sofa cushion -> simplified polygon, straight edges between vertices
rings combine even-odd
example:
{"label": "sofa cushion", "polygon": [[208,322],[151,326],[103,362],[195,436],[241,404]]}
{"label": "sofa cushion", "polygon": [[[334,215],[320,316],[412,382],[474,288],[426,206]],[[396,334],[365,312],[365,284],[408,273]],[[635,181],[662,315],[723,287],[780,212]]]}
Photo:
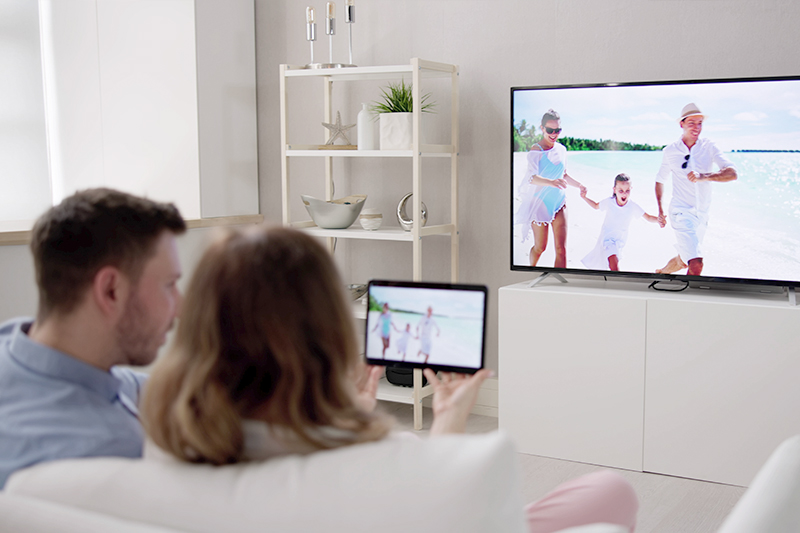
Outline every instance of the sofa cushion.
{"label": "sofa cushion", "polygon": [[178,533],[177,530],[148,525],[46,501],[0,492],[0,533],[74,533]]}
{"label": "sofa cushion", "polygon": [[237,531],[241,532],[378,531],[389,533],[460,531],[465,532],[525,532],[526,528],[517,476],[516,455],[508,438],[500,432],[482,435],[457,435],[423,439],[392,439],[303,456],[289,456],[267,461],[218,467],[187,464],[169,458],[155,459],[94,458],[58,461],[19,471],[8,480],[6,491],[156,525],[198,532]]}

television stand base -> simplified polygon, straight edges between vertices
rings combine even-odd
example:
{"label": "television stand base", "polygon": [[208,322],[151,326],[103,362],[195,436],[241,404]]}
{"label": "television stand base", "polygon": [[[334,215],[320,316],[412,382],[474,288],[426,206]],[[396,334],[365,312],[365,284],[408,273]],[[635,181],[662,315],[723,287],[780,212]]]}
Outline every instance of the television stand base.
{"label": "television stand base", "polygon": [[797,305],[797,301],[795,287],[791,286],[790,285],[787,289],[789,305],[791,306],[795,306]]}
{"label": "television stand base", "polygon": [[569,283],[564,277],[557,273],[546,272],[542,274],[537,278],[532,280],[528,286],[529,289],[533,287],[548,277],[552,276],[562,283]]}

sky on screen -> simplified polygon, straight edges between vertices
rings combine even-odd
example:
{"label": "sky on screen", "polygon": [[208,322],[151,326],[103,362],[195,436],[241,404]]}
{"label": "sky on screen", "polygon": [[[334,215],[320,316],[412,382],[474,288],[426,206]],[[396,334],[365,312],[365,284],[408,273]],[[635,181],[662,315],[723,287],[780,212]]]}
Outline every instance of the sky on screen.
{"label": "sky on screen", "polygon": [[702,135],[714,140],[722,150],[800,150],[800,80],[780,81],[675,84],[646,86],[627,86],[518,90],[514,92],[514,125],[518,126],[524,118],[529,126],[538,126],[542,115],[549,108],[555,109],[561,116],[562,136],[590,139],[607,139],[626,142],[665,145],[677,140],[681,133],[678,118],[683,107],[693,101],[706,115]]}

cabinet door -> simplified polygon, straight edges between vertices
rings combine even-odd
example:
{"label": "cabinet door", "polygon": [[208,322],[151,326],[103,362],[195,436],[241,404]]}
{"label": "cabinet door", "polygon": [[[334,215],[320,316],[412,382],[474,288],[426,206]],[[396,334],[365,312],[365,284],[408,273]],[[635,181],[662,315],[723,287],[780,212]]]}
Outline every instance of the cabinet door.
{"label": "cabinet door", "polygon": [[645,300],[566,291],[552,291],[538,287],[534,289],[502,288],[499,292],[499,425],[512,435],[520,452],[635,470],[642,469],[643,404],[644,400]]}
{"label": "cabinet door", "polygon": [[800,351],[797,340],[800,323],[800,309],[782,304],[773,306],[763,305],[719,303],[682,298],[673,300],[651,300],[648,304],[644,468],[648,471],[738,485],[747,485],[776,446],[786,438],[800,432],[800,385]]}

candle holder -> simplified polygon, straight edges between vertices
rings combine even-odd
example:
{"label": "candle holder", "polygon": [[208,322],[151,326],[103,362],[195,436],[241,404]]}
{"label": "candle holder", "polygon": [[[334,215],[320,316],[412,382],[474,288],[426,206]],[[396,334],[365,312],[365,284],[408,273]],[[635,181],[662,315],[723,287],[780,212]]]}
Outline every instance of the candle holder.
{"label": "candle holder", "polygon": [[320,63],[314,63],[314,43],[316,40],[316,31],[315,12],[314,8],[309,6],[306,10],[306,18],[307,22],[306,27],[307,32],[306,37],[310,44],[310,61],[306,66],[306,68],[319,68]]}
{"label": "candle holder", "polygon": [[[326,25],[325,29],[329,42],[329,62],[325,63],[314,62],[314,41],[316,41],[316,28],[314,8],[309,6],[306,11],[307,25],[307,39],[310,43],[311,61],[304,67],[312,69],[353,67],[356,65],[350,64],[337,63],[333,61],[333,37],[336,33],[335,2],[328,2],[326,6]],[[352,64],[352,23],[354,20],[354,0],[347,0],[348,4],[346,7],[346,20],[349,24],[351,34],[350,37],[350,59]]]}
{"label": "candle holder", "polygon": [[345,13],[345,21],[348,25],[349,47],[349,60],[350,66],[355,66],[353,60],[353,41],[352,39],[353,25],[355,21],[355,6],[354,4],[355,0],[346,0]]}

